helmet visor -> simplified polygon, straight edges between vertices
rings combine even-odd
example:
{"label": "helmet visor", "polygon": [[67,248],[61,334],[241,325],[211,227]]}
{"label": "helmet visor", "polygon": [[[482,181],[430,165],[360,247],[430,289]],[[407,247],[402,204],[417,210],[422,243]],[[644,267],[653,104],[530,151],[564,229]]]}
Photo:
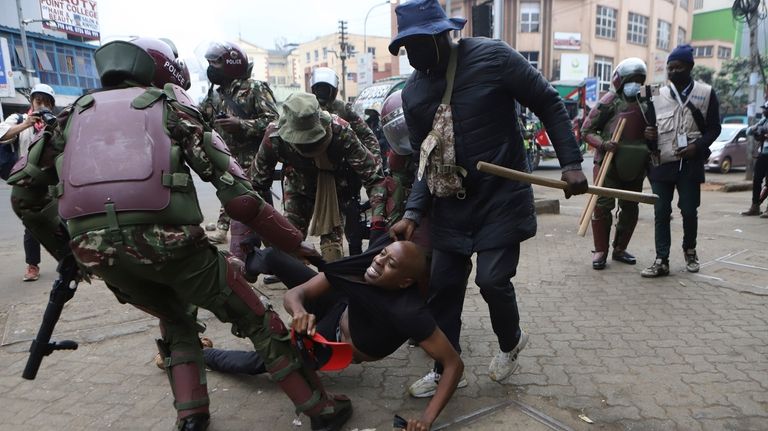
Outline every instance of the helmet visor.
{"label": "helmet visor", "polygon": [[390,146],[395,153],[403,156],[412,154],[413,150],[410,142],[408,129],[405,120],[402,109],[398,109],[390,113],[383,121],[382,130]]}

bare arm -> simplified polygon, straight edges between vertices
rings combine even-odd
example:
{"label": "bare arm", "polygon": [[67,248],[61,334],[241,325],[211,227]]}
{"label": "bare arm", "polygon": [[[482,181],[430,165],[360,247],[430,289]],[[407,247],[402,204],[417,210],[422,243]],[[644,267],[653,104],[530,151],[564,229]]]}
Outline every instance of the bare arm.
{"label": "bare arm", "polygon": [[38,119],[39,121],[40,116],[27,115],[24,120],[20,123],[10,126],[4,134],[0,138],[0,144],[5,144],[10,143],[14,139],[24,130],[28,128],[33,126]]}
{"label": "bare arm", "polygon": [[316,298],[328,291],[331,287],[330,283],[323,273],[319,273],[308,281],[289,290],[285,295],[283,301],[285,310],[293,317],[292,328],[300,333],[305,333],[309,335],[314,335],[316,331],[316,326],[315,315],[308,313],[304,306],[304,301]]}
{"label": "bare arm", "polygon": [[[433,333],[419,344],[433,359],[443,364],[444,368],[435,394],[430,401],[418,421],[427,426],[423,429],[429,429],[437,417],[447,404],[454,392],[464,370],[464,365],[459,355],[447,339],[445,335],[440,329],[436,327]],[[416,425],[413,429],[420,429]]]}

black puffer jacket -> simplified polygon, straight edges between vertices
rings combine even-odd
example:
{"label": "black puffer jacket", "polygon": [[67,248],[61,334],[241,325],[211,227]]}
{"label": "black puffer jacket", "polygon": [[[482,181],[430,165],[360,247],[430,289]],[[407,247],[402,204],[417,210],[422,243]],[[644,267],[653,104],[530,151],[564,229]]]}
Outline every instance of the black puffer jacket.
{"label": "black puffer jacket", "polygon": [[[457,164],[467,169],[468,175],[464,182],[467,193],[466,199],[448,198],[430,198],[425,181],[415,183],[407,208],[426,214],[431,200],[432,241],[435,248],[465,254],[512,245],[534,236],[536,229],[532,189],[528,184],[511,181],[476,171],[477,161],[484,161],[519,170],[525,170],[525,152],[521,134],[517,127],[515,101],[527,106],[542,120],[553,143],[561,166],[581,162],[582,158],[571,129],[571,124],[561,99],[558,94],[536,69],[531,66],[524,57],[505,43],[485,38],[467,38],[459,41],[458,64],[451,103],[456,146]],[[432,127],[432,121],[446,86],[445,72],[430,74],[415,71],[409,79],[403,91],[403,106],[412,141],[416,147],[425,139]]]}

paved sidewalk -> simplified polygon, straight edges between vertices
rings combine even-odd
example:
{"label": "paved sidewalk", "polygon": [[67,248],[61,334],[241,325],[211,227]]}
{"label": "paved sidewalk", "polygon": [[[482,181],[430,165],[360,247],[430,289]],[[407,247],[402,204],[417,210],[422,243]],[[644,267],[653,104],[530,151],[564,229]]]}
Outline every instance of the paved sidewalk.
{"label": "paved sidewalk", "polygon": [[[604,430],[766,430],[768,419],[768,220],[737,215],[748,200],[748,193],[703,192],[698,251],[704,265],[700,274],[685,274],[682,252],[673,247],[672,276],[656,280],[642,279],[638,272],[653,260],[652,207],[642,205],[639,225],[630,248],[640,261],[636,267],[611,262],[605,271],[590,269],[591,234],[578,238],[576,222],[586,200],[583,196],[561,201],[561,214],[540,216],[538,237],[523,243],[518,275],[514,280],[518,294],[522,323],[532,338],[521,356],[521,371],[499,385],[487,377],[487,367],[497,348],[486,307],[473,282],[469,288],[465,308],[462,342],[469,386],[458,391],[436,425],[459,422],[447,429]],[[26,358],[26,340],[36,332],[53,275],[50,262],[44,264],[43,278],[35,284],[18,282],[21,237],[19,232],[0,239],[3,268],[0,272],[0,323],[4,328],[0,359],[0,430],[171,430],[173,423],[172,399],[164,374],[151,363],[158,333],[154,321],[130,307],[119,305],[100,283],[83,286],[65,310],[55,338],[71,338],[82,342],[77,352],[58,352],[45,359],[37,380],[29,382],[20,377]],[[432,362],[421,350],[403,347],[390,358],[323,376],[329,390],[351,396],[356,410],[347,428],[390,430],[392,414],[417,415],[427,402],[406,397],[407,385],[425,373]],[[309,430],[307,418],[299,428],[292,425],[295,415],[286,397],[264,376],[248,377],[208,373],[213,419],[211,430]],[[247,343],[232,336],[227,326],[209,318],[207,334],[221,347],[248,349]],[[283,291],[275,285],[261,288],[278,303]],[[681,240],[680,216],[673,220],[673,245]],[[470,421],[465,418],[503,402],[509,403]],[[536,188],[537,197],[560,198],[559,192]],[[595,422],[592,426],[577,417],[582,413]]]}

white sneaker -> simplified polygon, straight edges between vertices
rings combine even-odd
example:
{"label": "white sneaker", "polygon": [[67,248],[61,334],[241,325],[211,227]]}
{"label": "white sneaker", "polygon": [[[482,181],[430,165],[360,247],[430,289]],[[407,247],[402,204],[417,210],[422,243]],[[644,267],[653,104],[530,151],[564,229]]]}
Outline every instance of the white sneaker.
{"label": "white sneaker", "polygon": [[[433,396],[435,394],[441,375],[432,370],[429,373],[411,385],[408,390],[410,395],[416,398],[424,398]],[[457,385],[457,388],[462,388],[468,385],[467,381],[463,373]]]}
{"label": "white sneaker", "polygon": [[500,382],[518,369],[518,353],[526,346],[528,339],[528,334],[521,330],[521,335],[517,345],[509,352],[504,352],[500,351],[491,362],[489,366],[489,376],[493,381]]}

